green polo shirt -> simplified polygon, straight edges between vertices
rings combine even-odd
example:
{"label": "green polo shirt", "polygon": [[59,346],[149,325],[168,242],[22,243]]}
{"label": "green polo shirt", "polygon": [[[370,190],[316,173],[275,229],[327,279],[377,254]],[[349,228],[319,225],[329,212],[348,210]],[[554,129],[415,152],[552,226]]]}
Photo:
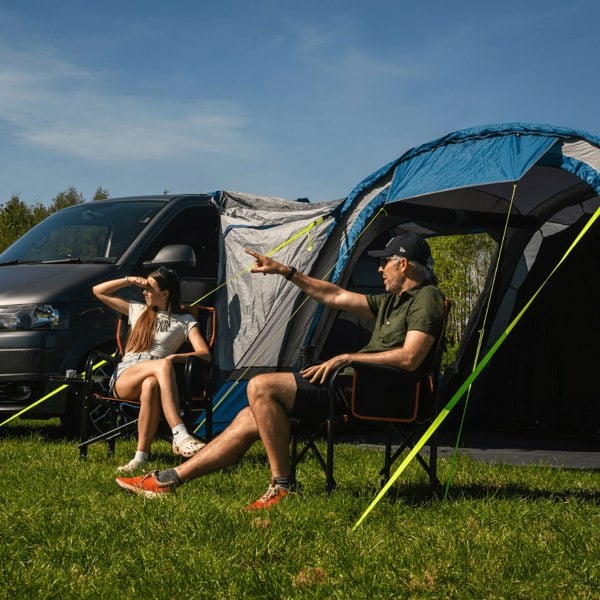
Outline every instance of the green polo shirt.
{"label": "green polo shirt", "polygon": [[444,296],[438,287],[428,282],[425,282],[403,292],[399,296],[391,294],[367,295],[367,299],[370,309],[376,317],[376,322],[369,343],[358,352],[379,352],[404,345],[407,332],[411,330],[416,330],[424,332],[436,337],[440,334],[444,316]]}

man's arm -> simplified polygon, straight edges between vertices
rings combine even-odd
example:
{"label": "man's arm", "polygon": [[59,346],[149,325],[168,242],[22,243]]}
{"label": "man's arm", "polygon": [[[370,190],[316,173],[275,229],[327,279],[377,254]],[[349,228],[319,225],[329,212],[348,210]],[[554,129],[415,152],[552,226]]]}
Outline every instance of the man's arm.
{"label": "man's arm", "polygon": [[311,277],[299,272],[292,268],[251,250],[245,248],[246,252],[255,258],[257,264],[251,269],[251,273],[276,274],[286,277],[310,297],[330,308],[349,312],[368,319],[374,319],[375,315],[371,312],[365,295],[346,290],[332,283]]}
{"label": "man's arm", "polygon": [[404,345],[399,348],[394,348],[380,352],[364,353],[346,353],[338,355],[322,363],[308,367],[302,371],[302,375],[312,383],[325,383],[332,372],[339,367],[352,362],[360,362],[370,364],[380,364],[400,368],[407,371],[416,371],[425,359],[435,340],[435,336],[416,330],[411,330],[407,332]]}

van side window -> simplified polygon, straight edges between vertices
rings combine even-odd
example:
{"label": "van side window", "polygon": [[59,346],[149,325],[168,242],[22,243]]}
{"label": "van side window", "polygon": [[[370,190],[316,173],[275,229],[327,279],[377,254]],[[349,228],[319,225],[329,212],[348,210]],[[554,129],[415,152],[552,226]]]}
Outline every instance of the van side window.
{"label": "van side window", "polygon": [[197,264],[195,269],[178,269],[178,275],[182,278],[207,278],[216,280],[218,271],[218,250],[219,228],[218,219],[213,207],[196,207],[185,208],[171,220],[153,242],[143,256],[142,261],[151,260],[161,248],[167,245],[176,244],[185,244],[190,246],[195,250]]}

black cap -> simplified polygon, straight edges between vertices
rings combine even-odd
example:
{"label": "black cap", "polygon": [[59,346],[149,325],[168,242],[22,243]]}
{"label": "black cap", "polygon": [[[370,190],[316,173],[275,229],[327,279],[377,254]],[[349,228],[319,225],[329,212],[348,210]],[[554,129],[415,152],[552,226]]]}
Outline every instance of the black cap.
{"label": "black cap", "polygon": [[381,258],[385,258],[394,256],[405,257],[429,268],[433,267],[433,260],[429,246],[425,239],[417,235],[410,233],[405,233],[394,237],[389,241],[383,250],[368,251],[368,254],[373,257]]}

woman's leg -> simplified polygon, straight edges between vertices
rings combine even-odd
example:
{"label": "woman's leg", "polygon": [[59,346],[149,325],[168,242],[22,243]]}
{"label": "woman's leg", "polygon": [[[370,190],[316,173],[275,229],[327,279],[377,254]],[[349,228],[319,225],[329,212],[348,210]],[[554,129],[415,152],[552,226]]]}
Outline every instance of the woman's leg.
{"label": "woman's leg", "polygon": [[[119,396],[124,400],[139,400],[140,404],[137,427],[138,438],[135,456],[126,464],[118,467],[117,471],[122,473],[129,472],[142,468],[149,460],[151,445],[155,437],[160,418],[160,390],[158,382],[154,376],[147,376],[139,386],[139,393],[135,394],[133,388],[129,389],[125,386],[114,386],[116,395],[123,394],[123,389],[127,389],[128,393],[127,397]],[[120,382],[122,374],[117,381]]]}
{"label": "woman's leg", "polygon": [[142,382],[139,399],[141,403],[138,418],[138,437],[137,450],[149,454],[152,443],[156,435],[160,418],[160,389],[157,380],[153,377],[148,377]]}
{"label": "woman's leg", "polygon": [[[163,412],[173,434],[173,453],[189,458],[194,455],[202,449],[204,444],[189,433],[182,420],[179,410],[179,396],[177,388],[174,369],[171,361],[166,359],[141,361],[126,369],[117,380],[114,387],[117,394],[124,399],[140,398],[144,381],[151,380],[157,382],[158,388],[158,397],[162,406]],[[156,431],[154,421],[150,419],[150,425],[145,426],[144,432],[153,437]],[[144,443],[148,444],[148,438]]]}
{"label": "woman's leg", "polygon": [[163,359],[142,361],[128,368],[120,375],[115,384],[114,389],[118,396],[125,400],[129,399],[136,400],[140,398],[143,382],[148,378],[152,378],[158,383],[160,400],[165,417],[171,429],[183,423],[179,412],[179,400],[174,371],[171,361]]}

